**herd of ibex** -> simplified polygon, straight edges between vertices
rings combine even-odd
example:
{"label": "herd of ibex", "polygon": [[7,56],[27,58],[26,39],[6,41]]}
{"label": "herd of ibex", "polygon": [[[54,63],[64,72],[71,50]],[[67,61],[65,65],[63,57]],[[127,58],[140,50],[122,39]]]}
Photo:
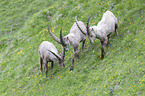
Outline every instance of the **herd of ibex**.
{"label": "herd of ibex", "polygon": [[50,62],[51,62],[51,68],[53,68],[53,63],[56,62],[62,67],[64,68],[65,66],[64,62],[65,52],[69,50],[69,45],[71,45],[73,49],[74,55],[72,59],[72,63],[70,69],[71,70],[73,70],[74,66],[74,64],[75,58],[79,58],[78,50],[79,48],[80,43],[82,42],[82,52],[84,51],[84,47],[86,39],[86,37],[88,37],[90,42],[93,43],[94,43],[95,38],[97,38],[100,40],[101,44],[101,59],[103,59],[105,54],[104,47],[108,44],[111,33],[115,31],[117,37],[118,33],[117,32],[118,23],[117,19],[112,12],[108,11],[106,11],[103,15],[102,19],[101,20],[97,25],[98,26],[93,26],[89,27],[89,23],[90,15],[88,18],[87,23],[85,28],[85,24],[81,21],[77,21],[77,15],[75,18],[75,22],[71,28],[69,34],[63,37],[62,34],[62,28],[60,31],[60,39],[55,36],[48,27],[48,30],[50,34],[53,38],[55,40],[60,44],[62,45],[62,52],[61,56],[59,55],[57,50],[55,46],[51,43],[48,41],[43,41],[40,45],[38,50],[40,57],[39,55],[40,70],[42,74],[42,64],[44,61],[45,75],[46,78],[47,74],[47,70],[48,72],[47,63]]}

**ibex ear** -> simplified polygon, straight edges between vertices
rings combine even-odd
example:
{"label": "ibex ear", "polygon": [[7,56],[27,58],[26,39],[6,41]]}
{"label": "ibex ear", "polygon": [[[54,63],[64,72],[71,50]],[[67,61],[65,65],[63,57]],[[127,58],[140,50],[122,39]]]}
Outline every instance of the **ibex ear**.
{"label": "ibex ear", "polygon": [[56,57],[55,59],[54,57],[55,61],[57,61]]}
{"label": "ibex ear", "polygon": [[67,36],[67,40],[70,45],[70,41],[68,37]]}
{"label": "ibex ear", "polygon": [[67,36],[67,41],[69,39]]}

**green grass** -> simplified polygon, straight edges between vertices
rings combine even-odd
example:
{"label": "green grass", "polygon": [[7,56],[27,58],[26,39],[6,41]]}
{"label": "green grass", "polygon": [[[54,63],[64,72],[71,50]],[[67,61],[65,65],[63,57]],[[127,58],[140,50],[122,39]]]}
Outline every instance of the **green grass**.
{"label": "green grass", "polygon": [[[143,96],[145,95],[145,30],[145,4],[144,0],[100,0],[76,0],[72,1],[64,0],[40,0],[1,0],[0,7],[0,78],[0,95],[12,96],[19,95],[28,95],[32,96],[36,95],[53,96],[88,96],[104,96],[104,95],[108,96],[112,95],[111,90],[114,86],[114,96],[134,96],[138,95]],[[106,48],[106,56],[102,61],[100,58],[100,42],[96,39],[94,44],[90,44],[88,38],[85,46],[85,51],[79,60],[75,61],[74,71],[69,71],[70,66],[73,55],[73,51],[72,46],[66,54],[65,63],[66,67],[62,68],[55,63],[54,69],[50,69],[50,63],[49,65],[48,78],[45,78],[45,73],[41,74],[39,68],[39,59],[38,48],[42,41],[46,40],[52,42],[57,48],[60,53],[61,51],[61,47],[49,34],[47,30],[48,25],[54,33],[54,34],[59,37],[59,31],[62,27],[64,36],[68,34],[71,27],[75,21],[73,17],[77,16],[78,20],[82,21],[86,24],[88,16],[91,15],[90,26],[96,25],[101,20],[103,13],[108,10],[112,11],[118,19],[119,28],[118,29],[119,36],[116,37],[114,33],[111,35],[109,47]],[[63,14],[62,18],[57,16]]]}

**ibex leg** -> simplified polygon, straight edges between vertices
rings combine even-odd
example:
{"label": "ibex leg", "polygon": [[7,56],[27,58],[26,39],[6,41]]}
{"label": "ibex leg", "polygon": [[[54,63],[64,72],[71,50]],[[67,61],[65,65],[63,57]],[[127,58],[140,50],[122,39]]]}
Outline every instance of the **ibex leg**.
{"label": "ibex leg", "polygon": [[108,40],[108,39],[105,41],[101,42],[101,59],[103,59],[105,54],[105,50],[104,50],[107,44]]}
{"label": "ibex leg", "polygon": [[54,65],[54,61],[52,61],[51,64],[51,69],[52,69]]}
{"label": "ibex leg", "polygon": [[44,63],[45,73],[45,79],[47,76],[48,69],[47,64],[47,60],[44,59]]}
{"label": "ibex leg", "polygon": [[115,33],[117,37],[118,35],[117,29],[118,27],[118,22],[116,17],[115,28]]}
{"label": "ibex leg", "polygon": [[74,62],[76,57],[78,57],[79,59],[78,48],[77,48],[75,49],[74,50],[74,55],[72,59],[72,63],[70,69],[70,71],[73,70],[74,66]]}
{"label": "ibex leg", "polygon": [[83,40],[82,45],[81,56],[84,51],[84,48],[86,40],[87,39]]}

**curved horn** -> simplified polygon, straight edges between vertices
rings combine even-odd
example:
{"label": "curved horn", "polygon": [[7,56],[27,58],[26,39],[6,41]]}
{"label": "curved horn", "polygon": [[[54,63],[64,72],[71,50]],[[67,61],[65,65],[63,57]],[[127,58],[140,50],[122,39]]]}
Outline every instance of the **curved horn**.
{"label": "curved horn", "polygon": [[59,56],[53,52],[49,50],[48,51],[50,52],[58,58],[58,60],[61,60],[60,56]]}
{"label": "curved horn", "polygon": [[62,55],[61,57],[64,61],[65,55],[65,48],[63,46],[62,51]]}
{"label": "curved horn", "polygon": [[77,22],[77,15],[75,18],[76,24],[80,31],[85,35],[86,35],[79,26]]}
{"label": "curved horn", "polygon": [[55,40],[60,44],[61,44],[60,39],[55,36],[51,31],[48,26],[49,33],[53,38]]}
{"label": "curved horn", "polygon": [[86,26],[87,30],[87,35],[90,36],[89,29],[89,21],[90,17],[89,15],[87,22],[87,28]]}
{"label": "curved horn", "polygon": [[60,34],[60,39],[62,46],[65,46],[65,42],[62,35],[62,29],[61,27]]}

